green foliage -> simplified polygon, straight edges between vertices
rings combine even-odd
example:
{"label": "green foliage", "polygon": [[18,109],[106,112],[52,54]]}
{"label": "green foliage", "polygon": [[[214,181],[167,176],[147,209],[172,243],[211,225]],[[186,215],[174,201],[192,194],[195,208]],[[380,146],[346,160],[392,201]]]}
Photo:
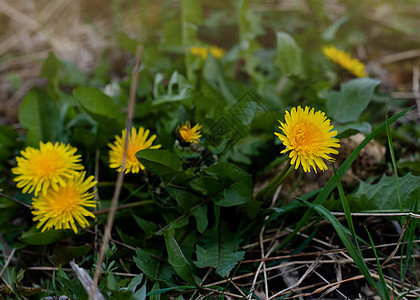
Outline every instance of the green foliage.
{"label": "green foliage", "polygon": [[284,32],[278,32],[276,36],[277,40],[277,52],[276,63],[281,69],[284,75],[289,76],[287,77],[294,76],[303,79],[306,77],[303,65],[302,51],[296,43],[292,36]]}
{"label": "green foliage", "polygon": [[344,138],[348,136],[350,136],[358,132],[362,133],[366,136],[370,134],[372,130],[370,123],[366,122],[362,122],[358,123],[348,123],[344,125],[335,126],[335,130],[339,131],[337,136],[339,139]]}
{"label": "green foliage", "polygon": [[8,159],[13,149],[18,148],[18,143],[17,139],[18,135],[16,131],[14,130],[12,126],[10,126],[0,125],[0,171],[3,166],[3,162],[7,159]]}
{"label": "green foliage", "polygon": [[388,287],[385,280],[383,273],[382,268],[380,264],[378,256],[371,236],[369,232],[366,227],[366,229],[369,239],[370,243],[376,259],[378,271],[380,279],[380,285],[378,285],[378,289],[381,293],[379,294],[383,295],[385,300],[391,299],[389,294]]}
{"label": "green foliage", "polygon": [[[361,182],[358,189],[351,197],[350,203],[354,211],[388,211],[396,212],[400,210],[398,198],[397,187],[395,183],[395,177],[391,176],[387,176],[383,175],[377,183],[369,184],[365,182]],[[402,177],[399,177],[399,181],[401,192],[401,199],[403,199],[402,206],[405,212],[409,211],[412,207],[413,202],[417,199],[420,192],[420,177],[409,173]]]}
{"label": "green foliage", "polygon": [[366,263],[361,255],[360,251],[358,252],[355,248],[352,242],[347,234],[347,230],[326,208],[322,206],[317,204],[313,205],[307,202],[304,203],[313,209],[331,223],[354,261],[358,268],[372,287],[375,288],[377,287],[377,284],[370,274]]}
{"label": "green foliage", "polygon": [[121,48],[125,49],[129,51],[133,54],[136,54],[137,48],[139,45],[140,44],[138,40],[131,38],[124,32],[120,32],[118,35],[118,42],[121,47]]}
{"label": "green foliage", "polygon": [[[72,63],[51,52],[44,61],[39,75],[48,81],[28,91],[19,107],[19,124],[0,126],[0,191],[8,195],[0,198],[0,231],[2,238],[3,266],[12,248],[16,253],[1,277],[12,289],[0,287],[0,292],[16,298],[61,295],[76,299],[88,299],[87,293],[72,272],[63,271],[74,258],[93,277],[97,261],[97,253],[112,198],[119,192],[119,201],[112,230],[112,245],[107,248],[98,288],[107,299],[147,299],[188,298],[220,297],[231,288],[230,282],[209,289],[206,284],[254,272],[260,263],[240,262],[281,250],[281,255],[306,251],[320,231],[333,229],[368,283],[383,296],[388,297],[385,279],[390,273],[378,263],[384,254],[374,248],[379,281],[372,274],[372,265],[365,263],[359,243],[368,237],[372,247],[375,236],[361,232],[351,212],[400,212],[399,197],[403,213],[418,213],[420,189],[420,157],[417,152],[420,128],[416,119],[408,113],[411,100],[393,99],[388,82],[367,77],[358,79],[328,61],[322,53],[321,47],[330,43],[356,56],[356,50],[366,49],[366,61],[370,62],[378,49],[365,28],[373,28],[388,38],[396,33],[411,32],[408,19],[390,18],[385,31],[371,14],[366,14],[358,3],[339,3],[345,8],[338,18],[325,0],[306,1],[305,10],[286,2],[278,6],[258,1],[214,2],[187,0],[151,4],[142,0],[140,6],[134,2],[123,4],[113,0],[110,8],[116,24],[112,24],[108,44],[114,47],[104,51],[91,74],[81,71]],[[96,175],[95,199],[98,203],[94,219],[86,230],[51,230],[44,232],[37,231],[30,209],[19,204],[31,205],[35,195],[23,193],[16,187],[11,169],[17,165],[15,159],[26,146],[38,147],[40,141],[61,142],[75,146],[88,175]],[[343,142],[336,160],[340,165],[335,173],[302,174],[301,168],[280,169],[282,163],[289,164],[288,156],[279,153],[285,148],[273,133],[284,120],[284,111],[299,105],[323,111],[337,131],[340,140],[360,132],[367,137],[346,157]],[[138,173],[125,175],[121,191],[116,190],[116,171],[109,167],[109,146],[125,127],[133,73],[134,56],[139,46],[143,47],[135,100],[133,126],[147,128],[162,148],[128,147],[133,163],[141,163],[144,168]],[[384,146],[388,138],[388,152],[370,178],[363,178],[357,183],[341,180],[351,172],[362,149],[374,139]],[[404,234],[401,245],[400,280],[408,276],[415,278],[418,231],[418,220],[400,218]],[[187,122],[203,125],[197,143],[187,143],[178,130]],[[126,15],[124,10],[140,11],[142,30],[122,31]],[[22,266],[55,268],[52,277],[29,267],[25,273],[31,272],[25,281]],[[258,241],[284,229],[262,253]],[[15,73],[6,75],[15,89],[20,89],[24,78]],[[348,226],[344,226],[330,211],[339,207],[344,210]],[[221,59],[209,51],[214,44],[227,51]],[[382,112],[384,99],[390,99],[390,120]],[[204,47],[204,57],[190,53],[191,47]],[[317,224],[322,218],[332,225],[327,229]],[[265,261],[266,266],[275,265],[284,260]],[[263,202],[257,195],[264,190]],[[308,235],[301,239],[303,228]],[[243,293],[254,293],[241,287]],[[280,174],[279,181],[270,184]],[[24,286],[32,280],[30,289]]]}
{"label": "green foliage", "polygon": [[[337,175],[340,180],[345,173],[346,173],[360,152],[367,143],[377,136],[380,132],[384,130],[386,126],[386,123],[383,123],[379,126],[370,134],[364,139],[341,165],[337,171]],[[322,189],[316,197],[312,203],[318,205],[322,205],[326,200],[332,191],[335,187],[336,183],[336,178],[331,178],[328,182]],[[297,232],[305,225],[306,225],[310,218],[313,214],[314,211],[308,210],[300,220],[297,224],[292,234],[291,234],[281,243],[285,244],[290,241]],[[389,121],[391,124],[397,120],[405,114],[410,109],[408,108],[403,111],[392,117]]]}
{"label": "green foliage", "polygon": [[[111,97],[107,96],[101,91],[95,88],[91,87],[80,87],[73,90],[73,94],[85,111],[94,119],[101,124],[115,124],[117,128],[123,126],[124,122],[124,117],[119,106],[115,104]],[[106,129],[106,127],[102,129]]]}
{"label": "green foliage", "polygon": [[[64,265],[68,264],[71,260],[84,257],[86,255],[91,251],[91,249],[88,245],[85,245],[81,246],[68,246],[58,247],[54,248],[53,255],[54,256],[50,259],[54,262],[55,265]],[[27,240],[22,240],[28,243]],[[45,236],[44,239],[45,241]]]}
{"label": "green foliage", "polygon": [[214,229],[208,232],[202,239],[202,246],[197,245],[197,261],[194,262],[197,267],[201,268],[210,267],[215,268],[216,273],[223,277],[224,277],[234,268],[238,261],[243,259],[245,251],[237,251],[241,242],[234,234],[230,232],[226,225],[224,224],[218,229]]}
{"label": "green foliage", "polygon": [[26,141],[27,145],[37,147],[41,141],[45,142],[50,141],[54,141],[58,138],[60,125],[59,113],[57,105],[57,102],[50,98],[48,94],[37,88],[33,88],[27,93],[20,106],[19,111],[19,121],[23,128],[27,129]]}
{"label": "green foliage", "polygon": [[339,92],[331,91],[325,95],[328,112],[336,121],[343,123],[352,122],[358,120],[360,116],[368,106],[373,96],[375,87],[379,85],[381,81],[368,78],[357,78],[341,85],[341,89]]}
{"label": "green foliage", "polygon": [[168,254],[168,259],[169,263],[173,268],[178,275],[187,282],[191,284],[197,284],[197,282],[193,272],[191,264],[188,262],[178,244],[172,235],[167,229],[163,233],[165,238],[166,246]]}
{"label": "green foliage", "polygon": [[164,180],[174,183],[184,182],[192,178],[194,176],[187,174],[181,170],[181,162],[178,157],[171,152],[167,150],[146,150],[148,149],[137,152],[136,156],[143,165],[149,170]]}
{"label": "green foliage", "polygon": [[174,273],[170,266],[166,264],[162,265],[158,260],[154,258],[146,251],[139,248],[136,251],[136,256],[133,258],[137,266],[148,278],[154,282],[159,281],[164,283],[169,286],[175,285],[172,280],[172,276]]}
{"label": "green foliage", "polygon": [[61,63],[54,54],[55,53],[50,52],[47,57],[42,66],[41,73],[41,77],[45,77],[48,78],[48,83],[46,88],[51,94],[57,92],[59,87],[58,86],[58,75]]}
{"label": "green foliage", "polygon": [[226,163],[219,163],[212,166],[206,170],[207,174],[215,176],[217,179],[217,184],[218,190],[213,196],[213,200],[216,205],[229,207],[245,203],[251,199],[253,191],[252,186],[252,180],[251,175],[232,164]]}
{"label": "green foliage", "polygon": [[22,242],[32,245],[45,245],[53,243],[62,240],[62,239],[73,235],[73,231],[71,230],[67,230],[63,229],[59,230],[52,230],[41,232],[34,227],[33,227],[28,231],[23,233],[19,238]]}
{"label": "green foliage", "polygon": [[[168,83],[166,84],[163,84],[164,76],[161,74],[157,74],[155,78],[154,85],[153,94],[155,99],[153,101],[153,106],[156,106],[172,102],[184,101],[191,100],[193,97],[192,87],[188,81],[182,75],[175,71],[171,76]],[[163,85],[166,86],[167,85],[167,91],[165,91]]]}

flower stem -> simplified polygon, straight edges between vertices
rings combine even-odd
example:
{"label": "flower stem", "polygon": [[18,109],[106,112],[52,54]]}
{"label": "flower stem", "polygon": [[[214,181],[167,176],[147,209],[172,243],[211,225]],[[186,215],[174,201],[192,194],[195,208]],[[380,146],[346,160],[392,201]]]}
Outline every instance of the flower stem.
{"label": "flower stem", "polygon": [[287,161],[286,165],[280,173],[268,184],[257,194],[256,199],[257,200],[263,201],[267,199],[271,199],[273,196],[278,186],[283,183],[292,172],[294,168],[291,168],[291,164]]}

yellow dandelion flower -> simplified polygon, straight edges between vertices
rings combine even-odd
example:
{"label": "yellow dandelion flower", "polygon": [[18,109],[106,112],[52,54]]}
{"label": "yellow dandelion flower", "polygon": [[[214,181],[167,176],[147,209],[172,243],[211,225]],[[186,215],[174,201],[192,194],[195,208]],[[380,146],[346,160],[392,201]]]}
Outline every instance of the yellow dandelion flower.
{"label": "yellow dandelion flower", "polygon": [[54,190],[58,190],[59,186],[66,187],[66,179],[72,177],[84,168],[79,162],[81,161],[81,155],[75,155],[77,149],[68,145],[60,143],[53,144],[50,142],[44,143],[40,141],[40,148],[36,149],[32,147],[27,147],[21,151],[21,156],[16,157],[17,167],[11,169],[13,174],[17,175],[14,179],[17,183],[17,188],[23,188],[23,193],[30,193],[34,191],[36,197],[41,190],[44,196],[51,185]]}
{"label": "yellow dandelion flower", "polygon": [[202,136],[200,130],[202,127],[202,125],[198,124],[191,128],[191,126],[190,122],[186,122],[179,130],[178,133],[182,140],[187,143],[198,143],[198,139]]}
{"label": "yellow dandelion flower", "polygon": [[214,45],[211,45],[209,48],[210,53],[217,59],[221,59],[225,54],[226,52],[227,51]]}
{"label": "yellow dandelion flower", "polygon": [[203,47],[191,47],[190,50],[190,54],[193,55],[200,56],[204,59],[206,59],[208,54],[208,49]]}
{"label": "yellow dandelion flower", "polygon": [[366,77],[367,74],[365,70],[365,66],[362,62],[357,59],[351,57],[350,53],[342,51],[331,45],[322,47],[322,51],[326,57],[332,61],[348,71],[358,77]]}
{"label": "yellow dandelion flower", "polygon": [[226,52],[225,50],[214,45],[211,45],[209,48],[205,47],[194,47],[190,48],[190,54],[200,56],[205,60],[207,58],[208,54],[209,51],[216,59],[220,59],[224,56]]}
{"label": "yellow dandelion flower", "polygon": [[[125,165],[125,173],[137,173],[141,170],[145,169],[143,165],[138,161],[135,155],[138,151],[145,149],[157,149],[161,147],[161,145],[152,145],[153,141],[156,139],[156,135],[152,135],[148,140],[148,138],[150,131],[140,127],[137,133],[136,128],[131,128],[131,133],[128,140],[126,156]],[[115,136],[116,140],[113,144],[109,143],[108,145],[111,149],[109,152],[110,159],[109,160],[111,168],[115,168],[121,171],[122,158],[123,158],[124,143],[126,134],[126,128],[122,132],[122,136]]]}
{"label": "yellow dandelion flower", "polygon": [[335,160],[326,154],[336,154],[339,152],[331,147],[340,147],[338,139],[334,138],[337,134],[337,131],[330,131],[334,128],[323,112],[319,111],[315,112],[313,108],[309,111],[309,107],[305,107],[305,111],[299,106],[296,108],[292,108],[290,113],[286,110],[285,119],[285,123],[280,122],[281,126],[279,127],[283,132],[283,134],[274,132],[287,148],[280,153],[291,151],[289,155],[291,159],[291,165],[295,164],[295,170],[301,164],[305,172],[310,172],[311,165],[317,174],[316,166],[323,171],[328,170],[323,158],[329,161]]}
{"label": "yellow dandelion flower", "polygon": [[90,176],[85,180],[85,171],[79,173],[75,176],[67,180],[65,187],[60,187],[56,190],[49,189],[46,195],[41,195],[37,198],[33,198],[33,207],[36,209],[31,212],[34,216],[33,221],[39,221],[36,227],[38,228],[42,227],[42,232],[52,228],[57,229],[72,229],[77,234],[76,222],[83,228],[90,224],[85,217],[90,217],[95,218],[95,215],[84,207],[96,207],[96,201],[92,200],[94,193],[87,191],[95,185],[94,176]]}

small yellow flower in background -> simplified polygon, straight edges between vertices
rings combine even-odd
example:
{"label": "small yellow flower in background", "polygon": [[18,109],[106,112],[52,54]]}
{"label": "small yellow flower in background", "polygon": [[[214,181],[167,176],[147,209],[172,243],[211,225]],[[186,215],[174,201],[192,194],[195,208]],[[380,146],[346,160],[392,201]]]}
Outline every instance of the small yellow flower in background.
{"label": "small yellow flower in background", "polygon": [[69,145],[58,143],[53,144],[50,142],[45,143],[40,142],[39,150],[29,146],[21,151],[21,156],[16,157],[17,167],[11,169],[12,173],[17,175],[14,179],[17,183],[17,188],[23,188],[23,193],[30,193],[34,191],[36,197],[41,190],[43,195],[46,195],[50,186],[56,191],[60,187],[66,187],[66,180],[76,175],[79,171],[85,168],[79,163],[81,160],[81,155],[75,155],[77,149]]}
{"label": "small yellow flower in background", "polygon": [[90,176],[85,180],[85,171],[79,173],[75,176],[67,180],[65,187],[59,187],[58,190],[49,189],[46,195],[41,195],[37,198],[33,198],[33,207],[36,209],[32,211],[34,221],[39,221],[37,228],[43,227],[42,232],[52,228],[57,229],[72,229],[77,234],[76,222],[83,228],[90,224],[85,217],[90,217],[95,218],[95,215],[84,207],[96,207],[96,201],[92,200],[94,193],[87,191],[97,183],[94,179],[94,176]]}
{"label": "small yellow flower in background", "polygon": [[322,51],[326,57],[332,61],[348,71],[358,77],[366,77],[367,74],[365,70],[365,66],[362,62],[357,59],[351,57],[350,53],[342,51],[331,45],[322,47]]}
{"label": "small yellow flower in background", "polygon": [[221,59],[225,54],[226,52],[227,51],[223,49],[213,45],[211,45],[209,51],[210,49],[210,53],[217,59]]}
{"label": "small yellow flower in background", "polygon": [[[161,147],[161,145],[152,145],[153,141],[156,139],[156,135],[152,135],[148,140],[148,138],[150,131],[140,127],[138,131],[134,128],[131,128],[131,133],[128,140],[126,156],[125,167],[125,173],[137,173],[141,170],[145,169],[143,165],[138,161],[135,155],[138,151],[145,149],[157,149]],[[116,140],[113,144],[109,143],[108,145],[111,149],[109,152],[110,159],[109,160],[111,168],[115,168],[122,172],[121,167],[123,155],[125,138],[126,134],[126,128],[122,132],[122,136],[115,136]]]}
{"label": "small yellow flower in background", "polygon": [[208,54],[209,51],[216,59],[220,59],[224,56],[226,52],[225,50],[214,45],[211,45],[209,48],[205,47],[194,47],[190,48],[190,54],[200,56],[205,60],[207,58]]}
{"label": "small yellow flower in background", "polygon": [[186,122],[179,130],[178,133],[184,142],[189,143],[198,143],[198,139],[202,136],[200,130],[202,127],[202,125],[197,124],[193,127],[191,129],[191,125],[190,122]]}
{"label": "small yellow flower in background", "polygon": [[283,134],[275,132],[275,133],[287,148],[280,153],[291,151],[289,155],[291,159],[291,165],[295,164],[295,170],[301,164],[305,172],[310,172],[311,165],[317,174],[316,165],[320,170],[324,171],[328,169],[323,159],[330,161],[334,159],[326,154],[336,154],[339,152],[331,147],[340,147],[338,139],[334,138],[337,134],[337,131],[329,131],[334,128],[323,112],[319,111],[315,112],[313,108],[309,111],[309,107],[305,107],[305,111],[299,106],[296,108],[292,108],[290,112],[286,110],[285,119],[285,123],[280,122],[281,126],[279,127],[283,132]]}

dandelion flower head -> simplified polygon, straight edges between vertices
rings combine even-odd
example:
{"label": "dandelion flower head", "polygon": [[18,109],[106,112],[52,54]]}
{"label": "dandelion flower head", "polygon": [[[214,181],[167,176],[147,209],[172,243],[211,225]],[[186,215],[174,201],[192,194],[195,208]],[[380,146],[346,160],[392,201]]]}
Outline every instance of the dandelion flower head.
{"label": "dandelion flower head", "polygon": [[313,107],[310,111],[308,106],[304,110],[299,106],[292,108],[290,112],[286,110],[285,119],[285,123],[279,121],[281,125],[280,128],[283,133],[275,133],[285,146],[286,150],[280,151],[283,153],[290,151],[289,158],[291,158],[291,165],[295,165],[295,170],[301,164],[305,172],[310,172],[311,166],[317,174],[316,166],[323,171],[328,169],[323,159],[330,161],[335,160],[327,154],[336,154],[339,152],[334,147],[340,147],[338,138],[333,138],[337,135],[337,131],[331,131],[333,126],[322,111],[314,112]]}
{"label": "dandelion flower head", "polygon": [[191,128],[191,126],[190,122],[187,122],[179,129],[178,133],[182,140],[187,143],[198,143],[198,139],[202,136],[200,130],[202,127],[202,125],[198,124]]}
{"label": "dandelion flower head", "polygon": [[95,215],[86,209],[86,207],[96,207],[96,201],[92,200],[94,193],[89,191],[96,183],[93,176],[88,177],[85,181],[85,173],[84,171],[71,178],[66,180],[66,187],[59,186],[58,190],[49,189],[46,195],[41,195],[37,198],[33,198],[33,207],[36,209],[31,212],[34,216],[33,221],[39,221],[37,228],[42,227],[42,232],[51,229],[71,229],[77,234],[76,222],[83,228],[90,224],[85,217],[90,217],[95,218]]}
{"label": "dandelion flower head", "polygon": [[11,170],[13,174],[17,175],[14,179],[17,183],[17,188],[23,188],[23,193],[30,193],[34,191],[36,197],[41,191],[44,196],[47,192],[50,186],[55,190],[58,190],[59,186],[66,187],[66,180],[72,177],[85,167],[79,163],[81,160],[81,155],[75,155],[77,149],[68,145],[60,143],[53,144],[50,142],[44,143],[40,141],[39,149],[28,146],[20,152],[21,156],[16,157],[17,166]]}
{"label": "dandelion flower head", "polygon": [[190,50],[190,54],[200,56],[205,60],[207,57],[209,51],[216,59],[220,59],[225,55],[226,51],[225,50],[214,45],[211,45],[209,48],[205,47],[191,47]]}
{"label": "dandelion flower head", "polygon": [[366,77],[367,75],[365,70],[365,66],[362,62],[357,59],[351,57],[350,53],[342,51],[331,45],[322,47],[322,51],[326,57],[335,63],[348,71],[358,77]]}
{"label": "dandelion flower head", "polygon": [[[138,151],[146,149],[157,149],[161,147],[161,145],[152,145],[154,140],[156,139],[156,135],[149,136],[150,131],[147,128],[146,130],[141,126],[138,131],[134,128],[131,128],[131,134],[129,135],[126,153],[125,162],[125,173],[137,173],[141,170],[145,169],[143,165],[138,161],[135,155]],[[109,155],[109,159],[110,167],[113,168],[118,169],[118,171],[122,171],[121,167],[123,156],[125,137],[126,139],[126,128],[122,132],[122,136],[115,136],[116,140],[112,143],[107,144],[110,148]]]}

